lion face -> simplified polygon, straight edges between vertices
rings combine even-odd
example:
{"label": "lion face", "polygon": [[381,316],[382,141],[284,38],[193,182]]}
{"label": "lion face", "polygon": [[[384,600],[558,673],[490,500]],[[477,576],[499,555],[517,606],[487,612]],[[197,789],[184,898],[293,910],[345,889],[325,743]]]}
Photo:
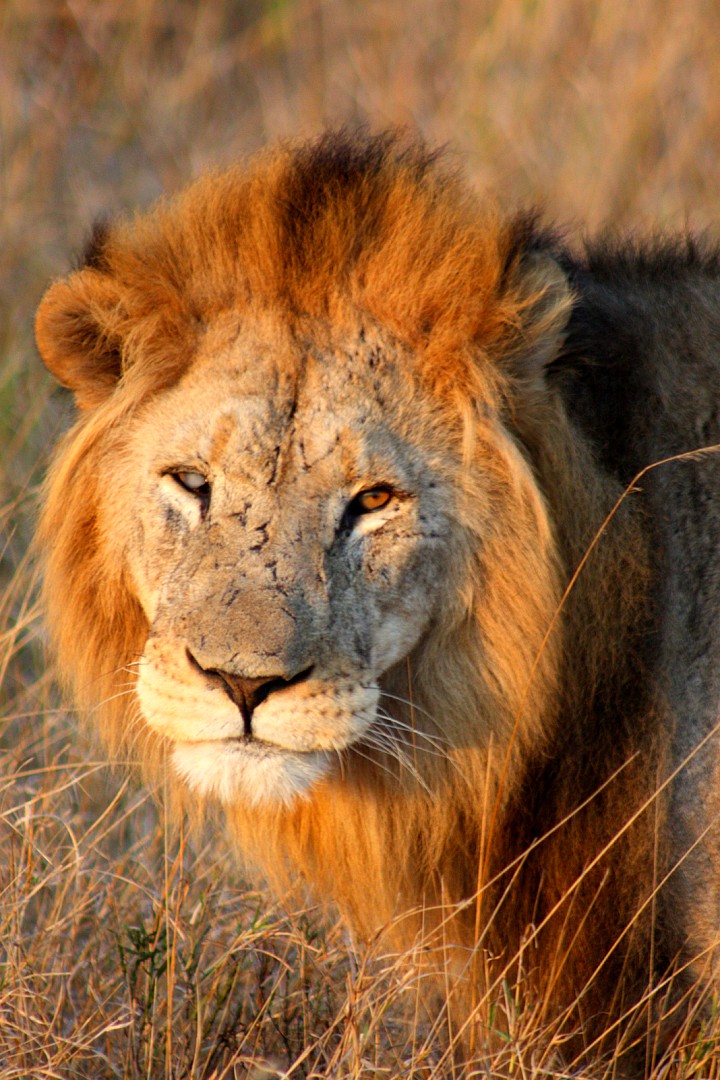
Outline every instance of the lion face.
{"label": "lion face", "polygon": [[425,422],[414,392],[413,416],[406,414],[411,379],[377,339],[335,343],[294,340],[287,328],[266,322],[253,328],[223,325],[207,334],[196,363],[176,386],[151,402],[138,416],[129,443],[134,463],[123,462],[122,475],[133,475],[136,485],[126,496],[139,509],[126,545],[130,572],[150,629],[138,670],[137,694],[144,721],[171,741],[174,766],[192,787],[226,800],[287,801],[336,766],[337,753],[364,740],[375,720],[383,675],[411,651],[429,627],[446,584],[453,507],[451,495],[438,481],[438,465],[421,447]]}

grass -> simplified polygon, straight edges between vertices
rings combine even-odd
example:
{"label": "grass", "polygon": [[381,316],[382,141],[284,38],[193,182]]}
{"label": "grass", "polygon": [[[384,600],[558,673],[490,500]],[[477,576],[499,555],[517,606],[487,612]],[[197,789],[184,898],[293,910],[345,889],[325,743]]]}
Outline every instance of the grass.
{"label": "grass", "polygon": [[[0,431],[0,1021],[0,1079],[68,1077],[399,1077],[434,1080],[461,1074],[446,1049],[445,1019],[423,1015],[413,968],[384,955],[382,938],[358,953],[339,926],[252,889],[238,877],[219,830],[193,841],[169,828],[151,797],[109,771],[56,698],[46,666],[29,550],[36,490],[50,446],[67,421],[70,404],[44,374],[32,346],[32,313],[48,280],[66,269],[95,215],[141,205],[213,164],[234,159],[272,138],[316,130],[327,121],[366,120],[376,127],[399,123],[417,128],[433,142],[450,142],[478,187],[499,191],[505,203],[538,202],[572,229],[710,226],[718,217],[720,101],[720,8],[707,0],[443,0],[366,0],[122,0],[6,0],[0,9]],[[519,1007],[514,987],[502,985],[487,1014],[500,1034],[487,1042],[471,1075],[533,1078],[561,1074],[555,1039]],[[660,1067],[648,1042],[647,1074],[683,1080],[720,1076],[717,1029],[711,1020],[678,1033],[677,1052]],[[617,1068],[612,1058],[575,1077],[611,1077]]]}

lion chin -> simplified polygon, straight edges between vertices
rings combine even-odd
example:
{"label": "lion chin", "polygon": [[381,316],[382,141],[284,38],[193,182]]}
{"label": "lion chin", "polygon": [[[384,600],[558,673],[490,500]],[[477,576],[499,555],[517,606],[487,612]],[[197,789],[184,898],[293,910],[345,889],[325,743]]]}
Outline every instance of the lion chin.
{"label": "lion chin", "polygon": [[81,415],[57,448],[46,485],[39,536],[49,630],[62,679],[115,758],[140,761],[146,775],[198,818],[218,800],[243,861],[280,889],[299,876],[367,938],[383,930],[394,947],[416,950],[465,1014],[457,1026],[492,1025],[500,986],[560,1045],[603,1047],[622,1028],[641,1050],[664,1042],[649,1029],[669,1011],[671,1032],[697,985],[708,1002],[718,991],[720,916],[720,453],[720,254],[689,238],[566,245],[530,212],[506,217],[477,198],[435,152],[391,132],[374,136],[340,131],[307,143],[285,144],[227,172],[214,172],[145,213],[96,230],[82,266],[49,288],[37,314],[37,341],[46,367],[74,394]]}
{"label": "lion chin", "polygon": [[295,754],[258,741],[246,743],[236,739],[221,742],[175,743],[171,755],[173,767],[194,793],[203,798],[211,797],[227,804],[240,803],[255,807],[263,805],[290,805],[296,798],[306,795],[311,786],[327,774],[331,766],[330,754],[324,751]]}

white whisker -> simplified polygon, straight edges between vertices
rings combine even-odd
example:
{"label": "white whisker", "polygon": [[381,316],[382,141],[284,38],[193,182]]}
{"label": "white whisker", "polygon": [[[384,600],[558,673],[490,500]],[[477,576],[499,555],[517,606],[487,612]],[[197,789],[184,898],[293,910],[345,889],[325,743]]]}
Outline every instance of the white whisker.
{"label": "white whisker", "polygon": [[431,745],[423,746],[414,747],[424,753],[439,757],[446,757],[444,748],[449,745],[448,741],[430,735],[399,720],[393,715],[387,713],[379,707],[376,716],[382,723],[383,730],[390,734],[398,730],[403,733],[407,733],[411,737],[409,741],[411,745],[417,740],[424,740]]}
{"label": "white whisker", "polygon": [[[429,788],[418,770],[405,751],[390,734],[373,727],[366,733],[361,744],[369,749],[374,749],[395,761],[401,769],[406,771],[420,787],[429,793]],[[384,768],[393,775],[392,771],[381,763],[372,759],[380,768]]]}
{"label": "white whisker", "polygon": [[367,687],[370,689],[375,689],[379,691],[382,697],[396,701],[401,704],[405,705],[413,711],[425,716],[437,729],[440,726],[434,716],[415,701],[397,694],[390,692],[378,685]]}

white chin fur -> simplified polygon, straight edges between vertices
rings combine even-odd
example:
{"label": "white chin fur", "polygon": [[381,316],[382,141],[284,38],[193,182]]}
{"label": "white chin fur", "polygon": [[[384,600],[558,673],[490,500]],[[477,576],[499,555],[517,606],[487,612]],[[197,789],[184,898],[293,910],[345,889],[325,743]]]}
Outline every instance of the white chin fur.
{"label": "white chin fur", "polygon": [[297,753],[275,750],[274,748],[232,741],[213,741],[209,742],[187,742],[175,744],[172,757],[174,768],[194,792],[203,797],[213,797],[228,805],[239,801],[255,806],[273,804],[289,805],[296,797],[306,795],[312,785],[328,772],[330,757],[326,752]]}

